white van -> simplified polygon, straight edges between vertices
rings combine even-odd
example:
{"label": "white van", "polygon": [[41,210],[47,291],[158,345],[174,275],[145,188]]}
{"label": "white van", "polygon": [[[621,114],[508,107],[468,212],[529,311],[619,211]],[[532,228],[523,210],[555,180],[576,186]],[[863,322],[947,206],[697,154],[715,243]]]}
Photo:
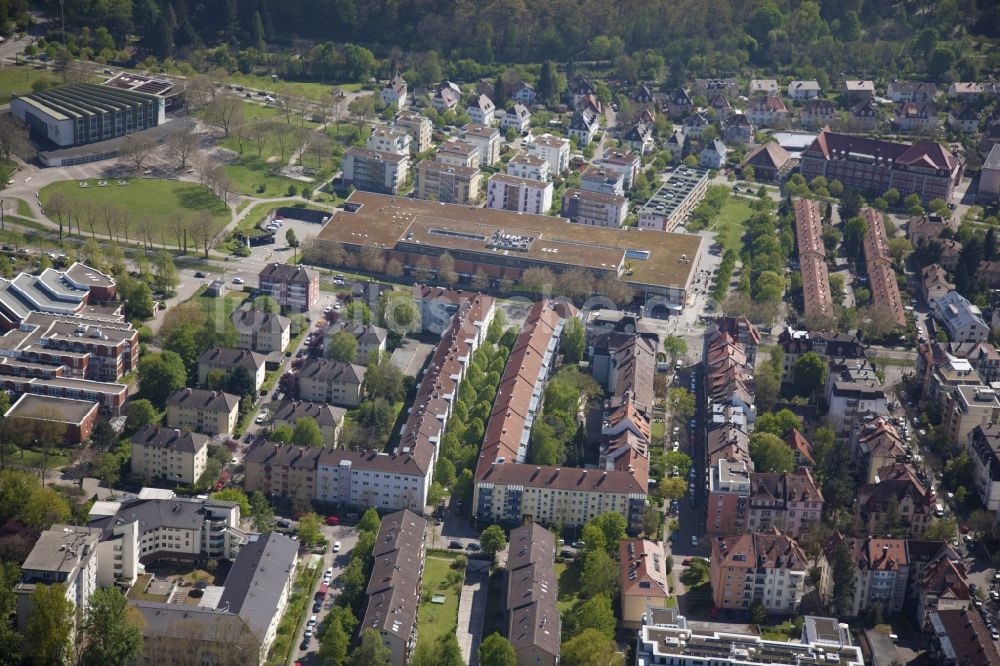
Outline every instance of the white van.
{"label": "white van", "polygon": [[942,503],[939,502],[935,504],[934,513],[935,517],[940,518],[944,517],[944,508]]}

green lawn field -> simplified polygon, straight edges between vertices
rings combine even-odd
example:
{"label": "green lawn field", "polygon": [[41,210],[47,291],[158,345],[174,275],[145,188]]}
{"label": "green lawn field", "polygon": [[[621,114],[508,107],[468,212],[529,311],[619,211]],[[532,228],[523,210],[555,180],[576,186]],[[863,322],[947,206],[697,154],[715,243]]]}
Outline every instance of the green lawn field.
{"label": "green lawn field", "polygon": [[[108,180],[108,187],[98,187],[98,180],[89,180],[89,187],[81,188],[77,181],[63,181],[44,187],[40,195],[43,207],[47,207],[53,193],[60,192],[70,203],[74,210],[80,211],[89,205],[98,208],[110,203],[130,212],[134,221],[145,220],[155,226],[154,238],[158,243],[165,239],[168,244],[176,242],[174,230],[179,219],[191,219],[207,210],[220,223],[228,222],[231,218],[230,210],[205,187],[199,184],[157,179],[130,179],[127,185],[119,185],[117,180]],[[130,236],[137,237],[137,231],[131,231]]]}
{"label": "green lawn field", "polygon": [[437,604],[421,600],[418,613],[418,643],[434,644],[441,636],[454,632],[456,628],[461,582],[456,585],[447,585],[446,578],[452,570],[450,566],[454,560],[449,553],[427,553],[422,586],[424,594],[444,594],[446,598],[444,604]]}
{"label": "green lawn field", "polygon": [[749,205],[736,199],[730,198],[725,203],[711,229],[717,233],[717,239],[724,249],[732,249],[738,252],[742,249],[743,242],[742,238],[745,232],[745,223],[749,220],[753,213]]}
{"label": "green lawn field", "polygon": [[24,94],[33,92],[33,84],[37,81],[44,81],[50,87],[62,83],[61,79],[54,73],[48,70],[30,68],[32,67],[20,66],[0,67],[0,104],[5,104],[9,102],[13,94]]}

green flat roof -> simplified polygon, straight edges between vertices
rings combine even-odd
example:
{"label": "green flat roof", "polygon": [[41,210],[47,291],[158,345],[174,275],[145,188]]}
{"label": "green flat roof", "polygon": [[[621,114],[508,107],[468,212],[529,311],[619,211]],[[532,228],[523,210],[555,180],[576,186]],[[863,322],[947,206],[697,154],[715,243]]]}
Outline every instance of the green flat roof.
{"label": "green flat roof", "polygon": [[159,98],[149,94],[90,84],[71,84],[28,95],[18,98],[58,120],[76,119],[104,113],[116,111],[135,106],[140,103],[159,102]]}

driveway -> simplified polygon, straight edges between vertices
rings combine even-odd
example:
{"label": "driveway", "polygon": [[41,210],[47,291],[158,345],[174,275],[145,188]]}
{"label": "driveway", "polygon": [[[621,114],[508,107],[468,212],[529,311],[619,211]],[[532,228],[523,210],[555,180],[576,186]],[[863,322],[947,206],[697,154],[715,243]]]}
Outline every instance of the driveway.
{"label": "driveway", "polygon": [[462,653],[464,662],[472,666],[476,666],[478,659],[478,650],[481,640],[486,608],[490,561],[473,559],[468,562],[465,579],[460,598],[456,634]]}

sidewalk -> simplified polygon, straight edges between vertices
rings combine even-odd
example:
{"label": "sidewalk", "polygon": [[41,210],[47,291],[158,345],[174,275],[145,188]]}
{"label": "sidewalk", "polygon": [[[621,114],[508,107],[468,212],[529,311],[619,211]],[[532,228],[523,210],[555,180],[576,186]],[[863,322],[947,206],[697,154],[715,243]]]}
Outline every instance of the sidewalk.
{"label": "sidewalk", "polygon": [[490,562],[482,560],[469,559],[465,580],[460,597],[456,633],[458,642],[462,652],[464,662],[472,666],[476,666],[478,658],[478,650],[481,640],[486,608],[486,599],[488,588]]}

